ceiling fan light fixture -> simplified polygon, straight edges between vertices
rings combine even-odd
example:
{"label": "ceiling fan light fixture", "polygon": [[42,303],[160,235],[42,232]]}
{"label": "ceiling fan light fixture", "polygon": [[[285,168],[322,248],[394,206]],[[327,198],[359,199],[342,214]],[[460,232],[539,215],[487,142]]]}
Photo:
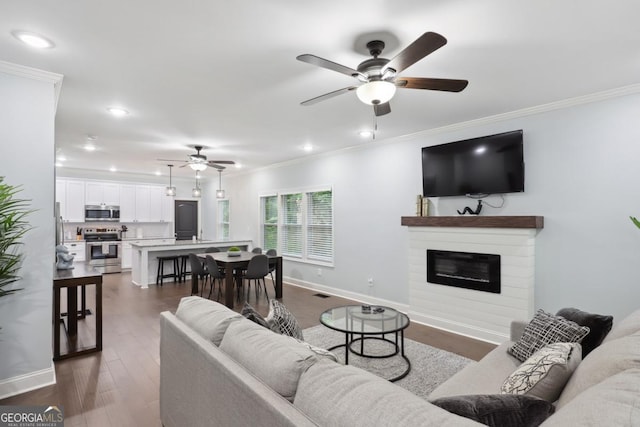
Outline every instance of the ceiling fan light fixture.
{"label": "ceiling fan light fixture", "polygon": [[192,170],[197,171],[204,171],[206,168],[207,170],[207,164],[203,163],[190,163],[189,165]]}
{"label": "ceiling fan light fixture", "polygon": [[392,82],[377,80],[379,81],[372,81],[358,87],[356,93],[359,99],[365,104],[372,105],[384,104],[392,99],[396,91],[396,87]]}

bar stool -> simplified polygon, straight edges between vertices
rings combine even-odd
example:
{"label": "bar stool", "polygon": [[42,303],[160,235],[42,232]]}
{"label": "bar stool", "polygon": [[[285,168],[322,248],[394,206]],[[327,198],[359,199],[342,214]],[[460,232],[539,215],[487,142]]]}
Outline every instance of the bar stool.
{"label": "bar stool", "polygon": [[[157,258],[158,264],[157,274],[156,281],[156,285],[163,286],[163,279],[168,278],[173,278],[174,281],[180,281],[180,273],[179,256],[175,255],[173,256],[162,256]],[[172,262],[173,269],[172,273],[164,273],[164,262]]]}

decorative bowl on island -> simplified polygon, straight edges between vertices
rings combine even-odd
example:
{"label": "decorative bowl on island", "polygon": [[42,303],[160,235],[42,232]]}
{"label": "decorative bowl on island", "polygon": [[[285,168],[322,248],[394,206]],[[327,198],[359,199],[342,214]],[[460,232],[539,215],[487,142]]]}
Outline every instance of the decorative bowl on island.
{"label": "decorative bowl on island", "polygon": [[227,255],[230,257],[239,256],[241,255],[241,251],[239,248],[235,247],[232,247],[227,250]]}

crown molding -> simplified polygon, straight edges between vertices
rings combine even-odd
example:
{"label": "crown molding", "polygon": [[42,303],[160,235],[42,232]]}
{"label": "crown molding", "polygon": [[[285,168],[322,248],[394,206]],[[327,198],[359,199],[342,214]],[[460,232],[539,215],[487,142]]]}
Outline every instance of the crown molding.
{"label": "crown molding", "polygon": [[0,72],[39,81],[52,83],[54,87],[54,111],[56,111],[64,77],[62,74],[55,73],[21,65],[11,63],[4,61],[0,61]]}

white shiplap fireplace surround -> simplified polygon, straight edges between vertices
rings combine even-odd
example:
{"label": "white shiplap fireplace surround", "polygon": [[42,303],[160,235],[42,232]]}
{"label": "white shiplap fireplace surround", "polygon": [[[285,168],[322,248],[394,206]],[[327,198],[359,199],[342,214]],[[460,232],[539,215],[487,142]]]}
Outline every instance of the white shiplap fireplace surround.
{"label": "white shiplap fireplace surround", "polygon": [[[401,225],[409,227],[409,315],[416,321],[459,334],[494,343],[500,343],[508,339],[511,320],[529,320],[534,313],[535,239],[537,234],[543,227],[543,216],[484,216],[462,217],[402,217]],[[501,290],[499,294],[435,284],[427,283],[427,260],[426,253],[428,249],[462,252],[496,254],[501,256]]]}

